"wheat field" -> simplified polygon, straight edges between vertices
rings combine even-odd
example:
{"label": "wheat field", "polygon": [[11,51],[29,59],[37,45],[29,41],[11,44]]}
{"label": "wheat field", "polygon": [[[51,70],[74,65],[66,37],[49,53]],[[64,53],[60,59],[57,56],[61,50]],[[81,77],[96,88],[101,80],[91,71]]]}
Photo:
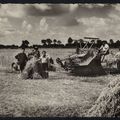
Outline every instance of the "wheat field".
{"label": "wheat field", "polygon": [[[43,79],[33,80],[35,79],[22,80],[17,73],[13,73],[9,72],[10,67],[12,62],[14,61],[14,56],[21,50],[9,49],[1,49],[0,52],[0,116],[2,116],[7,117],[5,116],[14,117],[81,117],[86,116],[87,111],[91,108],[94,104],[99,95],[102,90],[109,82],[110,81],[115,78],[119,78],[120,76],[119,74],[113,75],[107,74],[109,75],[104,76],[92,77],[81,77],[71,76],[56,64],[57,68],[57,72],[50,72],[50,77],[47,79]],[[51,57],[53,57],[54,61],[57,57],[63,58],[75,52],[75,49],[40,49],[40,51],[45,50],[46,50]],[[31,50],[29,49],[26,51],[28,52]],[[118,50],[112,50],[115,52]]]}

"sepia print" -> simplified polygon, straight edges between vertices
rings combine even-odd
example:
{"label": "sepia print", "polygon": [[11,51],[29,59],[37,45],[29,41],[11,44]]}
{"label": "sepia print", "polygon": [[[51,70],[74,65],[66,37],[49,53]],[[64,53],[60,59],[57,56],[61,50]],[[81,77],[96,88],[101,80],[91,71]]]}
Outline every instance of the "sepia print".
{"label": "sepia print", "polygon": [[120,74],[120,4],[82,4],[78,3],[72,4],[50,4],[44,3],[38,4],[39,3],[31,4],[12,4],[0,4],[0,117],[120,117],[120,80],[119,82]]}

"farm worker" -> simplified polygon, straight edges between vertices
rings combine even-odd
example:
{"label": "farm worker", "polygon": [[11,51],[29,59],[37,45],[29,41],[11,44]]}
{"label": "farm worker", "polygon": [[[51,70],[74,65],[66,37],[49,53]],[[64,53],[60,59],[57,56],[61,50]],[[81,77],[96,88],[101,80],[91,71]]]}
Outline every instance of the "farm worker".
{"label": "farm worker", "polygon": [[31,53],[28,54],[28,58],[31,59],[32,57],[30,56],[34,56],[36,53],[36,57],[39,58],[40,56],[40,51],[39,51],[37,46],[35,46]]}
{"label": "farm worker", "polygon": [[32,53],[34,53],[34,49],[33,48],[32,52],[28,53],[28,60],[32,59],[34,54]]}
{"label": "farm worker", "polygon": [[26,53],[25,52],[25,48],[22,48],[22,52],[18,53],[15,57],[18,61],[18,64],[20,68],[21,73],[24,69],[28,59]]}
{"label": "farm worker", "polygon": [[31,53],[28,54],[28,58],[31,59],[33,55],[34,57],[35,53],[37,56],[35,57],[39,58],[40,57],[40,53],[37,46],[35,46]]}
{"label": "farm worker", "polygon": [[54,61],[52,57],[50,57],[49,60],[51,64],[54,64]]}
{"label": "farm worker", "polygon": [[105,57],[105,55],[108,55],[109,53],[109,46],[107,42],[108,41],[103,41],[103,42],[99,50],[99,52],[102,56],[101,61],[103,61]]}
{"label": "farm worker", "polygon": [[13,62],[11,65],[12,70],[15,71],[19,71],[19,67],[17,63],[18,62]]}
{"label": "farm worker", "polygon": [[40,53],[37,46],[36,47],[35,45],[33,54],[35,55],[36,53],[36,57],[39,58],[40,57]]}
{"label": "farm worker", "polygon": [[48,54],[47,55],[46,51],[42,51],[42,54],[40,58],[41,60],[43,72],[43,78],[47,78],[49,76],[48,73],[48,68],[50,64],[49,60],[50,58]]}

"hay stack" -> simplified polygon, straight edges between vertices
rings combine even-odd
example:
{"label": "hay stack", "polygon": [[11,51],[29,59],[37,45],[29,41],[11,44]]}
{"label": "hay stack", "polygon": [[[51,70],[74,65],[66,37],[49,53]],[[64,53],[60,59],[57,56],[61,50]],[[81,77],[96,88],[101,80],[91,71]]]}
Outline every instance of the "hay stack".
{"label": "hay stack", "polygon": [[40,63],[38,62],[40,61],[36,61],[33,57],[33,59],[29,60],[26,65],[24,71],[22,73],[22,79],[30,79],[28,78],[39,79],[43,77],[41,77],[42,73],[42,68],[40,67],[42,67]]}
{"label": "hay stack", "polygon": [[86,116],[89,117],[120,117],[120,80],[116,79],[117,80],[112,80],[107,86],[101,93],[99,97],[95,103],[95,104],[88,112]]}

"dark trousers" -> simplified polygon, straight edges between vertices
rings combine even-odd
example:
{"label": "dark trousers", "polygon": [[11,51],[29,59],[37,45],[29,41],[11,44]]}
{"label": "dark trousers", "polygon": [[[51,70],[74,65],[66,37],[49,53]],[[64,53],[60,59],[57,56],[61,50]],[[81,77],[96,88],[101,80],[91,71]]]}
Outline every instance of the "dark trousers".
{"label": "dark trousers", "polygon": [[26,61],[25,63],[18,63],[20,67],[20,68],[21,73],[24,69],[26,65]]}
{"label": "dark trousers", "polygon": [[48,69],[48,63],[42,63],[42,67],[43,71],[47,71]]}
{"label": "dark trousers", "polygon": [[48,71],[47,73],[48,67],[48,63],[42,63],[42,71],[43,69],[42,76],[44,78],[48,78],[49,76]]}

